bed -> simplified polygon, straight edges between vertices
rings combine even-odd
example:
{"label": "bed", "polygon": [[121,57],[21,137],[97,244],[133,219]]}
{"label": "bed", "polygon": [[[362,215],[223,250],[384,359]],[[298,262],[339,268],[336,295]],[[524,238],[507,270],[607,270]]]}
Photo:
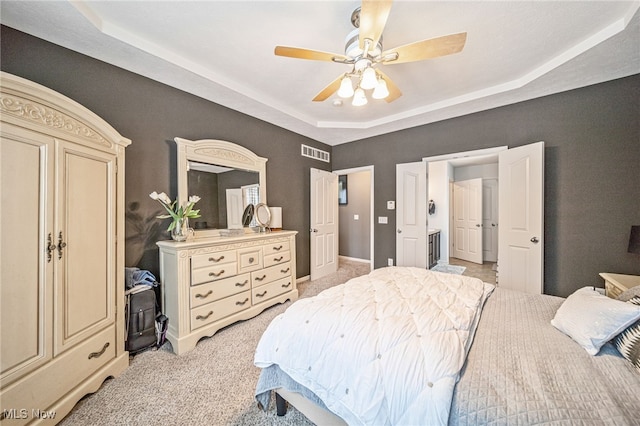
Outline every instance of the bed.
{"label": "bed", "polygon": [[[605,297],[587,287],[566,299],[547,295],[533,295],[497,288],[474,278],[413,268],[382,268],[327,290],[312,298],[301,299],[272,321],[256,349],[255,364],[262,369],[256,388],[256,399],[261,407],[268,408],[272,392],[276,393],[278,414],[284,414],[286,400],[317,424],[441,424],[464,425],[493,424],[591,424],[640,425],[640,371],[608,341],[640,320],[640,307]],[[616,327],[585,342],[580,341],[580,328],[588,324],[589,333],[593,333],[592,322],[599,325],[615,315]]]}

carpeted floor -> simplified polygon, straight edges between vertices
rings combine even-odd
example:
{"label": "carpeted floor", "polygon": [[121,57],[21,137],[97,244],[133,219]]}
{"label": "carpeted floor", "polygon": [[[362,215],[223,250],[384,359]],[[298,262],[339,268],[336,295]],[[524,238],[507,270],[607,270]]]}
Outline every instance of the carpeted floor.
{"label": "carpeted floor", "polygon": [[[228,326],[211,337],[201,340],[195,349],[181,356],[173,354],[168,343],[158,350],[150,350],[139,354],[132,358],[128,369],[119,378],[106,380],[99,391],[82,399],[73,410],[60,424],[65,426],[76,425],[202,425],[266,425],[295,426],[312,424],[294,408],[290,409],[286,416],[278,418],[273,406],[266,412],[258,410],[253,393],[261,370],[253,365],[253,355],[261,335],[273,318],[285,310],[292,302],[288,302],[268,309],[255,318]],[[300,298],[313,296],[325,289],[344,282],[353,277],[370,272],[369,264],[341,259],[339,271],[316,281],[307,281],[299,284]]]}

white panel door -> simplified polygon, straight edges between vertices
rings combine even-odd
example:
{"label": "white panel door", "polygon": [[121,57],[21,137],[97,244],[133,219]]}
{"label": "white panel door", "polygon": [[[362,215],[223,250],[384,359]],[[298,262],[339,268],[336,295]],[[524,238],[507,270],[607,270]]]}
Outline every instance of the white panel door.
{"label": "white panel door", "polygon": [[453,182],[453,227],[454,231],[453,240],[453,257],[472,262],[482,264],[483,260],[482,206],[483,196],[482,178]]}
{"label": "white panel door", "polygon": [[227,227],[230,229],[243,229],[242,216],[244,212],[243,192],[241,188],[231,188],[226,190],[226,197],[227,219]]}
{"label": "white panel door", "polygon": [[483,190],[482,195],[483,199],[482,206],[483,212],[482,217],[483,229],[483,260],[489,262],[496,262],[498,254],[498,208],[499,204],[498,187],[498,183],[497,179],[483,179]]}
{"label": "white panel door", "polygon": [[499,152],[499,193],[500,197],[499,214],[499,252],[498,256],[499,278],[499,285],[506,288],[538,294],[543,292],[543,193],[544,141]]}
{"label": "white panel door", "polygon": [[427,238],[427,187],[426,182],[427,162],[396,164],[396,222],[397,226],[396,239],[396,265],[401,266],[412,266],[426,268],[428,247]]}
{"label": "white panel door", "polygon": [[312,168],[310,180],[310,222],[311,226],[310,233],[310,279],[314,280],[336,271],[338,267],[338,175],[333,173]]}

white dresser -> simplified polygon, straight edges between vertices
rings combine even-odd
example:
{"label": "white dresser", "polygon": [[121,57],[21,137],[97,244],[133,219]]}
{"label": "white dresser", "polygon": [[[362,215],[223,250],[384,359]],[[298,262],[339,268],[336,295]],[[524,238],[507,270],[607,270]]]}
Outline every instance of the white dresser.
{"label": "white dresser", "polygon": [[275,232],[245,234],[241,236],[203,238],[185,242],[161,241],[157,243],[160,248],[160,276],[163,293],[163,311],[169,318],[167,338],[171,343],[174,352],[179,355],[193,349],[201,338],[212,335],[222,328],[237,321],[252,318],[270,306],[290,300],[297,301],[295,243],[296,231],[279,231]]}
{"label": "white dresser", "polygon": [[2,72],[0,103],[0,192],[2,201],[0,217],[2,241],[0,295],[0,424],[58,423],[86,393],[96,392],[106,378],[119,375],[128,365],[128,354],[124,348],[124,150],[131,143],[100,118],[72,100],[39,85]]}

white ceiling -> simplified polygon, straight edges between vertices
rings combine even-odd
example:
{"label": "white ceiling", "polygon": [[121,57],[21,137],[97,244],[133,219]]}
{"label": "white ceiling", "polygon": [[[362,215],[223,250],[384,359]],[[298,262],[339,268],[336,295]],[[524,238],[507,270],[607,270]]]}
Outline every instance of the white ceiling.
{"label": "white ceiling", "polygon": [[332,105],[333,96],[321,104],[310,100],[330,82],[351,68],[347,65],[274,56],[276,44],[344,54],[344,38],[353,28],[349,17],[360,1],[330,1],[8,1],[0,1],[0,19],[3,24],[199,96],[330,145],[335,145],[639,73],[640,65],[640,1],[395,1],[383,33],[385,50],[420,40],[467,31],[466,47],[458,54],[419,62],[380,66],[404,93],[396,102],[374,101],[363,107],[354,107],[347,101],[340,108]]}

